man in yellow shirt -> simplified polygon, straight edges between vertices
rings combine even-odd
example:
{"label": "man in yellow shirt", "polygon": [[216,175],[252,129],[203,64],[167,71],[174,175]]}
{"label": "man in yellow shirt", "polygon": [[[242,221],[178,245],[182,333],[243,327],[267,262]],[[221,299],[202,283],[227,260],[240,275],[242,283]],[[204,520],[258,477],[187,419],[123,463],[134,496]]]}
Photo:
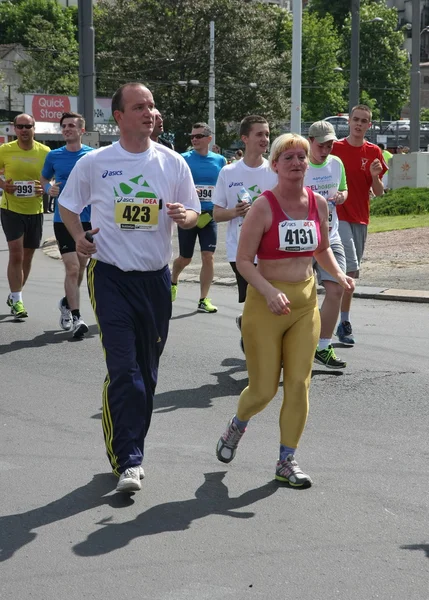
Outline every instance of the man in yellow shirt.
{"label": "man in yellow shirt", "polygon": [[17,140],[0,146],[0,169],[4,169],[4,180],[0,179],[0,187],[3,191],[1,202],[1,223],[9,246],[9,260],[7,273],[10,289],[10,293],[7,299],[7,304],[11,309],[11,314],[19,319],[26,318],[28,314],[24,307],[22,296],[22,289],[30,272],[32,259],[35,251],[40,245],[43,226],[43,190],[39,180],[46,156],[51,148],[34,140],[35,130],[35,122],[33,116],[26,114],[20,114],[14,118],[15,133]]}

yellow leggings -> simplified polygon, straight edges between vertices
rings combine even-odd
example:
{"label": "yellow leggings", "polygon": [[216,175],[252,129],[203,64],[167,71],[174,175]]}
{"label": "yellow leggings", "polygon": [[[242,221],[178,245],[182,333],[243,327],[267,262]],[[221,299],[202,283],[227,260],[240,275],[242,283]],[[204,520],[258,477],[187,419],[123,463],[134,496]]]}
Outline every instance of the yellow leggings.
{"label": "yellow leggings", "polygon": [[306,423],[308,412],[308,396],[313,360],[320,333],[320,320],[314,276],[297,283],[271,282],[275,287],[284,292],[290,301],[291,312],[287,315],[279,316],[272,313],[269,309],[265,299],[256,289],[249,285],[242,318],[242,333],[250,385],[240,395],[237,412],[237,418],[242,421],[246,421],[263,410],[277,393],[281,369],[283,361],[283,380],[284,396],[280,414],[280,443],[293,448],[297,447]]}

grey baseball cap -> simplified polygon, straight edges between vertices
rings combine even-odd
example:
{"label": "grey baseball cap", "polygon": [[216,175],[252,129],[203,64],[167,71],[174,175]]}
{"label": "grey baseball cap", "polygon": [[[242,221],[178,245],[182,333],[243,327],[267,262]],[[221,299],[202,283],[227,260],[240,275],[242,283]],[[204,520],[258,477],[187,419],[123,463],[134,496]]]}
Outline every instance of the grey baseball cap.
{"label": "grey baseball cap", "polygon": [[327,121],[322,120],[312,124],[309,129],[308,133],[308,137],[314,138],[318,143],[322,143],[333,140],[337,140],[337,139],[333,125]]}

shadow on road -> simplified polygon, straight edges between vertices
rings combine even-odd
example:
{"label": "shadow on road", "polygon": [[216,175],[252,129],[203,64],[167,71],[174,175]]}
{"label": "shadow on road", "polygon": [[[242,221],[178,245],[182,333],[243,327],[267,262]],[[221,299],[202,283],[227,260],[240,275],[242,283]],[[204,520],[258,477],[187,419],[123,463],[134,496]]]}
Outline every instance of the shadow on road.
{"label": "shadow on road", "polygon": [[111,517],[96,523],[103,527],[89,534],[88,539],[72,547],[75,554],[84,557],[106,554],[127,546],[133,539],[149,535],[154,535],[166,532],[184,531],[188,529],[193,521],[217,514],[236,518],[247,519],[255,516],[255,512],[237,512],[237,510],[264,499],[275,493],[279,486],[274,480],[258,488],[250,490],[235,498],[230,498],[227,487],[222,481],[225,476],[226,472],[212,472],[204,474],[205,480],[195,493],[195,498],[186,500],[165,503],[153,507],[140,514],[133,520],[122,523],[111,523]]}
{"label": "shadow on road", "polygon": [[134,503],[130,496],[123,494],[106,495],[116,488],[117,478],[111,474],[96,474],[89,483],[52,502],[45,506],[34,509],[27,512],[5,516],[0,516],[0,561],[4,561],[12,557],[16,551],[35,539],[38,535],[33,530],[67,518],[102,505],[108,504],[113,508],[120,508]]}
{"label": "shadow on road", "polygon": [[229,396],[238,396],[248,384],[247,376],[245,379],[236,380],[232,375],[242,372],[246,372],[246,363],[244,359],[234,358],[227,358],[222,361],[221,365],[229,367],[229,370],[210,373],[218,380],[214,383],[205,384],[197,388],[190,388],[165,392],[156,394],[154,400],[154,413],[161,413],[169,412],[183,408],[207,408],[212,406],[212,400],[215,398]]}
{"label": "shadow on road", "polygon": [[175,316],[171,317],[170,321],[171,320],[177,320],[190,317],[198,314],[198,312],[199,311],[195,310],[189,313],[182,314]]}
{"label": "shadow on road", "polygon": [[[57,330],[48,330],[41,334],[30,340],[16,340],[8,344],[0,345],[0,355],[6,354],[28,348],[35,348],[53,344],[59,344],[64,342],[77,343],[83,340],[73,338],[71,332],[60,331],[56,329]],[[83,339],[91,338],[98,335],[98,328],[96,324],[89,326],[89,330]],[[18,326],[21,324],[11,321],[14,325]],[[2,321],[1,323],[9,323],[9,321]]]}
{"label": "shadow on road", "polygon": [[423,543],[421,544],[417,544],[407,545],[401,546],[401,549],[413,550],[417,550],[424,551],[426,555],[427,558],[429,558],[429,544],[427,543]]}

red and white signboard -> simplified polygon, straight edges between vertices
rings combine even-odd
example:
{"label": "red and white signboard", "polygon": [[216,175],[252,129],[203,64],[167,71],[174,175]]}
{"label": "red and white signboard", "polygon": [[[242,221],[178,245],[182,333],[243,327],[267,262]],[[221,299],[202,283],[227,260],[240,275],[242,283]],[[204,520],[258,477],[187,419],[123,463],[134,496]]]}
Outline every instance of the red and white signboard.
{"label": "red and white signboard", "polygon": [[[25,95],[25,112],[33,116],[36,122],[48,122],[52,123],[59,122],[63,112],[78,112],[78,98],[74,96],[40,95]],[[94,98],[94,123],[101,124],[115,123],[111,113],[111,98]]]}
{"label": "red and white signboard", "polygon": [[70,96],[40,95],[25,95],[25,112],[32,115],[36,122],[59,122],[63,113],[72,111],[77,113],[77,98]]}

